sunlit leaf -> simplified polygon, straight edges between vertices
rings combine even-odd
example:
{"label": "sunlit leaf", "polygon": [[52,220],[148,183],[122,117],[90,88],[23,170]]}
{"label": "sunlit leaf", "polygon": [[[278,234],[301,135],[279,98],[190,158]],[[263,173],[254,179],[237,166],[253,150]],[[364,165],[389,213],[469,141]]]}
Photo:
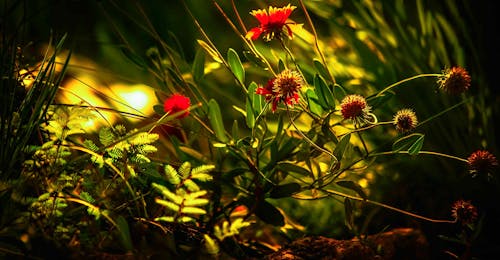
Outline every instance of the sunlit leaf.
{"label": "sunlit leaf", "polygon": [[192,66],[192,70],[193,78],[195,82],[200,82],[204,75],[205,61],[205,56],[202,50],[200,49],[198,49],[196,53],[194,61]]}
{"label": "sunlit leaf", "polygon": [[343,187],[354,191],[360,196],[364,199],[367,199],[367,196],[363,189],[358,183],[351,181],[337,181],[336,184]]}
{"label": "sunlit leaf", "polygon": [[401,138],[395,141],[392,146],[393,152],[406,151],[411,155],[417,155],[420,151],[423,145],[424,138],[424,134],[417,133],[413,133],[413,134],[408,135]]}
{"label": "sunlit leaf", "polygon": [[318,104],[318,97],[315,92],[311,89],[308,89],[306,92],[307,100],[310,111],[315,114],[319,116],[320,116],[323,114],[323,110],[321,105]]}
{"label": "sunlit leaf", "polygon": [[324,66],[322,62],[317,59],[314,59],[313,61],[315,69],[318,71],[319,75],[321,75],[323,78],[328,79],[330,78],[328,71]]}
{"label": "sunlit leaf", "polygon": [[311,175],[310,171],[304,168],[292,163],[284,162],[279,162],[277,166],[277,168],[285,172],[294,172],[304,176],[309,176]]}
{"label": "sunlit leaf", "polygon": [[350,133],[343,136],[336,146],[333,152],[333,153],[336,157],[338,161],[341,161],[345,152],[347,148],[350,143],[350,139],[351,135]]}
{"label": "sunlit leaf", "polygon": [[223,61],[219,56],[217,52],[204,41],[199,39],[197,39],[197,43],[202,47],[213,60],[219,63],[223,63]]}
{"label": "sunlit leaf", "polygon": [[222,116],[219,105],[218,104],[213,98],[209,102],[209,120],[212,127],[218,140],[224,143],[228,143],[228,138],[226,135],[222,118]]}
{"label": "sunlit leaf", "polygon": [[200,215],[206,214],[206,211],[204,209],[193,207],[183,207],[180,212],[183,213],[187,214]]}
{"label": "sunlit leaf", "polygon": [[231,70],[240,82],[242,84],[244,84],[245,78],[245,71],[240,59],[237,53],[234,49],[230,48],[229,49],[227,55],[227,59]]}

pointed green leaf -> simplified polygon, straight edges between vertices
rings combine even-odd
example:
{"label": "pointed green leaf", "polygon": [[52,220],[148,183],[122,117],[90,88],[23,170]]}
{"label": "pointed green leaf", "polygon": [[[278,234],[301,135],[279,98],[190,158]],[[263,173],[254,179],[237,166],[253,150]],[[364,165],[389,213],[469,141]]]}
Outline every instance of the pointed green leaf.
{"label": "pointed green leaf", "polygon": [[228,62],[232,72],[233,72],[236,77],[240,82],[242,84],[244,84],[245,80],[245,71],[240,59],[237,53],[234,49],[230,48],[229,49],[227,55]]}
{"label": "pointed green leaf", "polygon": [[256,90],[258,87],[257,83],[253,82],[249,85],[248,90],[249,95],[251,102],[252,100],[252,107],[254,110],[255,115],[258,116],[261,112],[263,108],[264,103],[264,99],[262,95],[260,95],[256,94]]}
{"label": "pointed green leaf", "polygon": [[169,201],[164,200],[157,198],[155,200],[156,203],[166,207],[175,212],[179,211],[180,207],[176,204],[173,203]]}
{"label": "pointed green leaf", "polygon": [[323,109],[321,105],[320,105],[318,101],[318,97],[316,93],[312,89],[308,89],[306,92],[306,95],[309,108],[311,112],[319,116],[321,116],[323,113]]}
{"label": "pointed green leaf", "polygon": [[358,195],[364,199],[367,199],[367,196],[363,189],[358,183],[351,181],[337,181],[336,184],[345,188],[355,191]]}
{"label": "pointed green leaf", "polygon": [[417,155],[420,151],[423,145],[424,138],[424,134],[417,133],[413,133],[413,134],[408,135],[401,138],[395,141],[392,146],[393,152],[406,151],[411,155]]}
{"label": "pointed green leaf", "polygon": [[321,106],[325,109],[326,109],[330,110],[335,108],[335,105],[334,96],[331,89],[330,88],[326,83],[324,79],[324,78],[317,74],[314,78],[314,81],[315,91],[318,97],[318,101]]}
{"label": "pointed green leaf", "polygon": [[324,65],[318,59],[314,59],[313,62],[315,68],[318,72],[323,78],[328,79],[330,78],[328,71]]}
{"label": "pointed green leaf", "polygon": [[295,193],[300,191],[302,189],[301,188],[300,184],[296,183],[289,183],[285,184],[276,186],[271,190],[270,195],[271,198],[278,198],[289,197]]}
{"label": "pointed green leaf", "polygon": [[243,51],[243,54],[246,59],[257,66],[261,68],[267,68],[267,66],[265,62],[263,61],[258,57],[251,52],[249,51]]}
{"label": "pointed green leaf", "polygon": [[246,101],[246,124],[251,130],[255,125],[255,116],[254,112],[250,98],[247,98]]}
{"label": "pointed green leaf", "polygon": [[347,148],[350,143],[350,138],[351,134],[350,133],[343,136],[335,148],[333,152],[333,153],[336,157],[338,161],[342,161],[341,160]]}
{"label": "pointed green leaf", "polygon": [[268,202],[264,200],[258,202],[255,212],[256,216],[257,216],[262,220],[265,222],[275,226],[284,226],[285,222],[284,221],[284,217],[281,213],[275,206]]}
{"label": "pointed green leaf", "polygon": [[224,143],[228,143],[228,138],[226,135],[221,113],[220,108],[217,102],[213,99],[212,98],[209,102],[209,115],[208,115],[210,123],[215,134],[218,140]]}
{"label": "pointed green leaf", "polygon": [[205,61],[205,56],[204,52],[200,49],[198,49],[196,53],[194,61],[192,67],[192,72],[194,81],[198,83],[202,79],[204,75]]}
{"label": "pointed green leaf", "polygon": [[304,176],[311,176],[311,175],[310,171],[304,168],[292,163],[284,162],[279,162],[277,166],[278,169],[285,172],[294,172]]}
{"label": "pointed green leaf", "polygon": [[181,209],[181,213],[197,215],[202,215],[207,213],[204,209],[193,207],[184,207]]}
{"label": "pointed green leaf", "polygon": [[124,217],[122,216],[118,216],[118,217],[115,222],[116,222],[116,226],[118,230],[121,240],[122,243],[124,247],[127,251],[131,251],[133,250],[133,246],[128,224]]}
{"label": "pointed green leaf", "polygon": [[197,39],[197,43],[202,47],[213,60],[219,63],[224,63],[223,61],[216,50],[215,50],[208,44],[204,41],[199,39]]}
{"label": "pointed green leaf", "polygon": [[351,230],[352,230],[355,228],[354,224],[354,220],[353,207],[351,202],[350,199],[346,198],[345,198],[344,202],[345,218],[345,222],[347,227]]}

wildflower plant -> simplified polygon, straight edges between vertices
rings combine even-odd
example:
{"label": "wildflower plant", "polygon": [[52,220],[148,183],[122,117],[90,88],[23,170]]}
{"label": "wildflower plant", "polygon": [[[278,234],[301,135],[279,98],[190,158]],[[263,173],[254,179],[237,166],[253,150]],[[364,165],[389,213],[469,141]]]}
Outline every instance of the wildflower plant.
{"label": "wildflower plant", "polygon": [[[470,92],[477,82],[462,65],[442,70],[451,64],[439,61],[438,73],[417,73],[412,76],[391,75],[392,83],[372,84],[372,78],[381,76],[364,69],[358,55],[349,50],[349,58],[339,59],[318,33],[309,13],[313,10],[319,15],[325,15],[316,4],[301,0],[281,6],[269,6],[263,9],[245,10],[230,0],[231,13],[218,1],[210,2],[213,9],[234,32],[223,37],[234,37],[240,45],[222,49],[187,3],[182,1],[184,9],[200,34],[193,60],[188,60],[176,40],[165,39],[157,31],[140,5],[138,11],[143,23],[128,15],[156,44],[146,51],[137,52],[124,37],[122,50],[130,60],[156,79],[157,104],[151,117],[135,115],[143,120],[138,126],[108,123],[91,134],[85,127],[105,109],[89,105],[83,97],[81,104],[54,104],[38,107],[35,111],[43,114],[34,121],[40,126],[40,144],[31,146],[23,165],[21,178],[37,188],[23,194],[27,213],[18,218],[28,223],[35,221],[33,228],[44,234],[61,234],[53,242],[61,247],[69,247],[76,258],[86,251],[97,249],[96,256],[104,256],[111,252],[149,258],[153,253],[165,258],[261,258],[280,247],[279,237],[293,238],[307,235],[320,221],[298,218],[299,214],[309,210],[292,206],[310,202],[332,205],[330,212],[341,212],[334,225],[342,225],[344,232],[362,239],[371,223],[363,210],[368,206],[434,225],[453,225],[465,232],[481,227],[473,225],[481,218],[481,209],[469,200],[458,200],[454,203],[438,201],[440,207],[449,207],[445,214],[420,212],[409,207],[398,207],[382,200],[372,183],[374,179],[401,174],[389,166],[394,162],[423,160],[425,156],[436,158],[463,169],[455,175],[465,178],[487,176],[486,181],[494,180],[498,161],[488,147],[461,152],[470,156],[466,158],[446,153],[427,143],[431,132],[425,129],[445,114],[456,113],[454,109],[471,104]],[[415,86],[430,89],[436,95],[448,96],[459,103],[426,113],[400,100],[398,94]],[[364,54],[385,60],[393,57],[375,48],[378,41],[368,41]],[[175,125],[176,134],[160,131],[164,125]],[[162,247],[161,253],[153,247],[156,243]]]}

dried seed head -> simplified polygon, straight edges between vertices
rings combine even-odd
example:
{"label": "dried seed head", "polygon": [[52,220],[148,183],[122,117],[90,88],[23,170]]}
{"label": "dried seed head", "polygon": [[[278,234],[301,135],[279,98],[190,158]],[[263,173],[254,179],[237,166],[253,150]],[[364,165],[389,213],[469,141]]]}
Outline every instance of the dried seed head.
{"label": "dried seed head", "polygon": [[397,130],[404,133],[407,132],[412,131],[416,126],[418,122],[417,119],[415,112],[411,109],[402,109],[397,112],[394,117],[394,126],[395,124]]}
{"label": "dried seed head", "polygon": [[471,84],[471,78],[467,71],[463,68],[459,67],[453,67],[450,69],[445,69],[442,75],[438,79],[439,88],[446,92],[450,94],[459,94],[464,92],[468,90]]}
{"label": "dried seed head", "polygon": [[474,223],[478,216],[477,209],[475,206],[470,203],[470,201],[458,200],[453,204],[451,212],[452,212],[452,216],[457,222],[462,224],[465,225]]}

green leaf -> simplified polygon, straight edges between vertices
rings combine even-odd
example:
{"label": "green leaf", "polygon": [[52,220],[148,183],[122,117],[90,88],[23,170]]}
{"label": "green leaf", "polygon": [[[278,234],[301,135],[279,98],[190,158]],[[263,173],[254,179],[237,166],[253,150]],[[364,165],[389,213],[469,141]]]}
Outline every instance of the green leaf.
{"label": "green leaf", "polygon": [[226,136],[220,108],[218,104],[214,99],[210,99],[208,106],[209,108],[209,115],[208,115],[210,123],[215,134],[219,141],[226,143],[228,142],[228,137]]}
{"label": "green leaf", "polygon": [[215,50],[208,44],[204,41],[199,39],[197,39],[197,43],[206,51],[208,55],[212,57],[213,60],[219,63],[224,63],[223,61],[216,50]]}
{"label": "green leaf", "polygon": [[183,162],[180,167],[179,167],[177,172],[178,172],[180,176],[182,176],[184,179],[189,177],[191,172],[191,163],[187,161],[185,162]]}
{"label": "green leaf", "polygon": [[337,181],[336,184],[345,188],[355,191],[358,195],[364,199],[367,199],[367,196],[363,189],[358,183],[351,181]]}
{"label": "green leaf", "polygon": [[208,235],[206,234],[204,234],[204,244],[206,252],[211,255],[216,255],[218,254],[220,250],[218,245],[217,242]]}
{"label": "green leaf", "polygon": [[242,84],[244,84],[245,78],[245,71],[240,59],[237,53],[234,49],[230,48],[229,49],[227,55],[228,62],[232,72],[233,72],[236,77],[240,82]]}
{"label": "green leaf", "polygon": [[302,189],[301,188],[300,184],[296,183],[289,183],[285,184],[276,186],[271,190],[270,195],[271,198],[278,198],[289,197],[295,193],[300,191]]}
{"label": "green leaf", "polygon": [[344,135],[336,146],[333,152],[333,153],[340,162],[346,150],[346,149],[350,143],[350,139],[351,133]]}
{"label": "green leaf", "polygon": [[239,139],[239,131],[238,120],[235,119],[233,122],[231,134],[232,134],[232,138],[235,140]]}
{"label": "green leaf", "polygon": [[327,69],[326,68],[318,59],[314,59],[313,62],[315,68],[323,78],[328,79],[330,78],[330,76]]}
{"label": "green leaf", "polygon": [[321,116],[323,113],[323,109],[321,105],[319,104],[318,103],[318,97],[316,93],[312,89],[308,89],[306,92],[307,100],[310,111],[315,114],[319,116]]}
{"label": "green leaf", "polygon": [[314,81],[315,91],[318,97],[319,104],[325,109],[326,109],[330,110],[335,108],[335,101],[332,91],[325,81],[324,78],[317,74],[314,78]]}
{"label": "green leaf", "polygon": [[258,57],[253,53],[249,51],[243,51],[243,54],[246,59],[257,66],[261,68],[267,68],[267,66],[265,62],[260,58]]}
{"label": "green leaf", "polygon": [[345,218],[345,222],[347,227],[351,230],[353,230],[355,227],[354,220],[353,207],[351,202],[350,199],[346,198],[345,198],[344,202]]}
{"label": "green leaf", "polygon": [[133,246],[128,224],[124,217],[123,216],[119,216],[116,220],[116,226],[120,235],[121,240],[124,247],[127,251],[131,251],[133,250]]}
{"label": "green leaf", "polygon": [[310,171],[304,168],[292,163],[284,162],[279,162],[277,166],[278,169],[285,172],[294,172],[304,176],[311,176],[311,175]]}
{"label": "green leaf", "polygon": [[246,104],[246,124],[251,130],[255,125],[255,116],[251,101],[247,97]]}
{"label": "green leaf", "polygon": [[176,204],[169,201],[164,200],[162,199],[156,198],[155,201],[156,203],[166,207],[175,212],[179,211],[180,207]]}
{"label": "green leaf", "polygon": [[204,52],[200,49],[198,49],[196,53],[194,61],[192,67],[192,72],[194,81],[198,83],[202,79],[204,75],[205,61],[205,56]]}
{"label": "green leaf", "polygon": [[411,155],[417,155],[420,151],[423,145],[424,138],[424,134],[417,133],[413,133],[413,134],[408,135],[401,138],[395,141],[392,146],[393,152],[406,151]]}
{"label": "green leaf", "polygon": [[256,90],[258,87],[257,83],[253,82],[249,85],[248,90],[249,95],[251,102],[252,100],[252,107],[256,116],[260,114],[263,108],[264,100],[263,96],[261,95],[256,94]]}
{"label": "green leaf", "polygon": [[181,213],[197,215],[202,215],[207,213],[204,209],[193,207],[184,207],[181,209]]}
{"label": "green leaf", "polygon": [[258,202],[255,212],[256,216],[258,217],[265,222],[275,226],[284,226],[285,222],[284,221],[284,217],[281,213],[275,206],[268,202],[264,200]]}

